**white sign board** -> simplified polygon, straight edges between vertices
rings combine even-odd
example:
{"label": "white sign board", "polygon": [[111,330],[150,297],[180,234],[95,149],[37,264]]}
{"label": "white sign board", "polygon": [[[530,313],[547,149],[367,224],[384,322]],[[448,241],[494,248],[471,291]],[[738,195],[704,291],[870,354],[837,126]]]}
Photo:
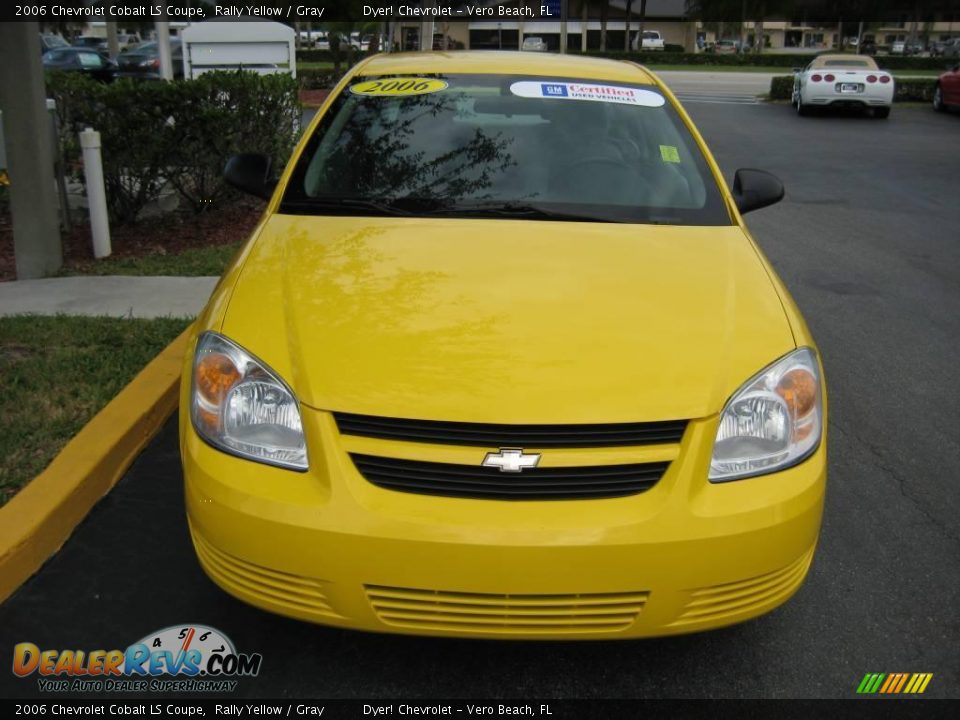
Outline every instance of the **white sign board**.
{"label": "white sign board", "polygon": [[296,78],[295,36],[292,28],[277,22],[248,19],[226,21],[208,21],[194,24],[183,30],[181,36],[183,47],[184,77],[190,79],[211,71],[245,69],[263,74],[286,73]]}

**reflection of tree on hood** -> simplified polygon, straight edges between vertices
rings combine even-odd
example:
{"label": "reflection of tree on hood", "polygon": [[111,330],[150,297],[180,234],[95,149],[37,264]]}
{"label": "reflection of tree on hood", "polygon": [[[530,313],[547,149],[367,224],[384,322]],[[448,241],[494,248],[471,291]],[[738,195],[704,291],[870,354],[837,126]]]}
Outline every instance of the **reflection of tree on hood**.
{"label": "reflection of tree on hood", "polygon": [[[343,187],[345,176],[353,179],[351,191],[362,197],[392,199],[407,197],[438,200],[440,205],[452,204],[468,196],[478,199],[477,193],[491,186],[496,174],[515,164],[507,150],[513,140],[500,133],[492,134],[477,127],[468,141],[430,157],[427,150],[412,150],[418,121],[424,117],[447,113],[452,117],[456,111],[453,94],[440,93],[396,99],[368,98],[360,99],[325,165],[327,190]],[[420,136],[418,146],[425,146],[428,140]],[[393,122],[386,117],[395,113]]]}

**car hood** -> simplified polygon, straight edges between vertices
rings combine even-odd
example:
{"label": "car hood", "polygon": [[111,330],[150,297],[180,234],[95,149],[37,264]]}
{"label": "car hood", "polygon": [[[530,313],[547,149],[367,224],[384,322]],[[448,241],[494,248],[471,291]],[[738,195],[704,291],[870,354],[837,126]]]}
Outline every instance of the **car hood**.
{"label": "car hood", "polygon": [[222,332],[262,359],[289,383],[302,403],[315,408],[394,417],[512,423],[594,423],[696,418],[718,412],[731,392],[757,371],[795,346],[779,296],[757,252],[739,227],[686,227],[509,220],[273,216],[265,223],[246,260],[223,320]]}

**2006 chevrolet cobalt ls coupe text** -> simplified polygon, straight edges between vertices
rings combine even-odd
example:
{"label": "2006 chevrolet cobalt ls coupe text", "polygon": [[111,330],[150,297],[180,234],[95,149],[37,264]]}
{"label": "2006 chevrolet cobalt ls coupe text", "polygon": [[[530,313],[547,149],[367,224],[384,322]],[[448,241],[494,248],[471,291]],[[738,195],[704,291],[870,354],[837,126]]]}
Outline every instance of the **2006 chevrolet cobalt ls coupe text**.
{"label": "2006 chevrolet cobalt ls coupe text", "polygon": [[360,629],[420,634],[532,638],[626,638],[696,631],[731,624],[772,610],[795,592],[807,574],[819,535],[826,476],[826,401],[820,359],[799,311],[743,226],[741,213],[778,201],[784,193],[778,180],[758,170],[740,170],[731,193],[689,118],[658,79],[637,65],[606,60],[517,53],[417,53],[373,57],[352,69],[315,118],[279,180],[263,155],[232,157],[225,174],[232,184],[269,199],[262,221],[222,280],[196,326],[183,373],[180,432],[190,532],[202,567],[225,591],[264,609],[305,620]]}

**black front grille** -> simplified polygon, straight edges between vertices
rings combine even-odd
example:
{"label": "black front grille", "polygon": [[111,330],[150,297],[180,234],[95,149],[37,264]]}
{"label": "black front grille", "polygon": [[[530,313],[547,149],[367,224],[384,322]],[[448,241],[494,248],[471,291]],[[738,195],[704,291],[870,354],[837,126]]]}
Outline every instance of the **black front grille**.
{"label": "black front grille", "polygon": [[637,423],[625,423],[570,425],[529,425],[489,424],[403,419],[340,413],[333,413],[341,434],[424,443],[466,445],[492,448],[511,447],[536,448],[575,448],[672,444],[680,442],[687,424],[686,420]]}
{"label": "black front grille", "polygon": [[621,465],[527,469],[519,473],[503,473],[497,468],[417,461],[356,454],[350,454],[351,458],[360,473],[371,483],[386,489],[419,494],[467,498],[513,500],[545,500],[613,498],[642,493],[657,483],[669,466],[669,462]]}

